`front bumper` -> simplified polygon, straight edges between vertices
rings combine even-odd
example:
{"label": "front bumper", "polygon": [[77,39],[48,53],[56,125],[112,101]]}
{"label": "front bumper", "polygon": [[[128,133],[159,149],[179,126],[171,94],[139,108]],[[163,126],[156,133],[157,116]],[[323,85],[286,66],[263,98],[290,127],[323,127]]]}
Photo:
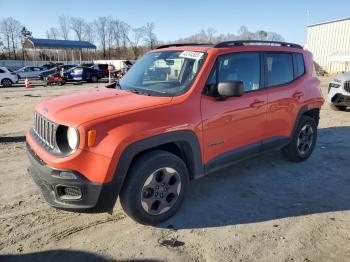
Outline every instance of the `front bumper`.
{"label": "front bumper", "polygon": [[108,211],[112,209],[116,199],[115,194],[113,194],[113,188],[110,183],[101,184],[92,182],[88,180],[78,172],[70,170],[62,170],[53,168],[47,165],[39,157],[27,143],[27,154],[31,164],[28,169],[28,173],[39,187],[45,199],[51,206],[62,209],[78,211],[85,210],[92,210],[100,212]]}
{"label": "front bumper", "polygon": [[331,99],[331,103],[338,106],[350,106],[350,96],[348,96],[341,94],[338,94],[334,95]]}

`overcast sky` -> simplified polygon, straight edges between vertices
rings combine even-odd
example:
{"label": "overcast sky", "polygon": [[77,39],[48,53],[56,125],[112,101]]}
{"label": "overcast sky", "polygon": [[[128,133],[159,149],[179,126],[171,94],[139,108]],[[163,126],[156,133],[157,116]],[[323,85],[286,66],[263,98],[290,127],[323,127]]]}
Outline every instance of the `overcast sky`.
{"label": "overcast sky", "polygon": [[[156,26],[155,31],[160,40],[169,41],[194,34],[205,28],[214,27],[220,33],[236,33],[241,25],[246,25],[251,32],[261,29],[267,31],[274,31],[282,35],[286,41],[301,43],[306,42],[306,27],[308,23],[312,24],[330,20],[350,17],[350,2],[345,0],[319,1],[310,0],[280,1],[271,1],[267,0],[255,1],[251,0],[247,1],[207,1],[203,0],[199,1],[181,0],[163,1],[119,0],[58,0],[54,1],[32,0],[25,1],[15,0],[0,0],[0,18],[11,16],[18,20],[32,31],[34,37],[45,37],[47,29],[58,25],[58,16],[63,14],[69,16],[83,17],[86,21],[91,21],[100,16],[110,16],[125,21],[133,27],[139,27],[148,22],[154,22]],[[310,14],[308,19],[308,9]]]}

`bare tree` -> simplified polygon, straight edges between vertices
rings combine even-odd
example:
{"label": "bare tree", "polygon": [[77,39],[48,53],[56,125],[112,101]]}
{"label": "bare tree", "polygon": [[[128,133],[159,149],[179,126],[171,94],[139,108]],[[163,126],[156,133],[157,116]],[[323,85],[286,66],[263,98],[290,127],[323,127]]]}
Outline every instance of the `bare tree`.
{"label": "bare tree", "polygon": [[131,33],[130,43],[134,56],[135,61],[137,58],[138,60],[139,54],[140,47],[139,46],[144,34],[145,30],[144,26],[143,27],[137,28],[132,29],[132,35]]}
{"label": "bare tree", "polygon": [[72,17],[70,20],[70,27],[74,32],[76,36],[76,39],[80,41],[83,39],[84,27],[85,29],[86,24],[83,18],[77,17]]}
{"label": "bare tree", "polygon": [[207,38],[208,43],[213,43],[215,34],[217,33],[217,30],[215,28],[209,27],[211,28],[207,28],[206,32]]}
{"label": "bare tree", "polygon": [[103,53],[103,57],[105,60],[106,56],[106,52],[107,30],[107,21],[108,21],[107,17],[98,17],[96,21],[94,22],[97,34],[99,38]]}
{"label": "bare tree", "polygon": [[10,56],[12,51],[14,59],[17,59],[17,54],[16,52],[18,44],[19,43],[21,42],[21,30],[23,27],[20,22],[15,19],[11,17],[7,17],[9,18],[4,18],[0,23],[0,33],[7,49],[9,56]]}
{"label": "bare tree", "polygon": [[58,39],[59,35],[59,30],[57,28],[53,27],[50,28],[50,29],[46,31],[46,35],[48,39],[56,39],[54,40]]}
{"label": "bare tree", "polygon": [[70,27],[70,20],[68,16],[62,15],[58,17],[59,23],[59,27],[61,35],[64,40],[68,40],[69,39]]}
{"label": "bare tree", "polygon": [[95,39],[95,35],[94,24],[92,23],[89,23],[85,24],[83,35],[83,39],[91,43],[93,43]]}
{"label": "bare tree", "polygon": [[156,46],[157,40],[157,38],[154,32],[155,26],[153,22],[149,23],[147,23],[145,27],[144,39],[145,41],[148,45],[150,49],[152,49]]}
{"label": "bare tree", "polygon": [[279,34],[275,32],[267,32],[267,40],[274,41],[284,41],[283,35],[282,37],[280,34]]}

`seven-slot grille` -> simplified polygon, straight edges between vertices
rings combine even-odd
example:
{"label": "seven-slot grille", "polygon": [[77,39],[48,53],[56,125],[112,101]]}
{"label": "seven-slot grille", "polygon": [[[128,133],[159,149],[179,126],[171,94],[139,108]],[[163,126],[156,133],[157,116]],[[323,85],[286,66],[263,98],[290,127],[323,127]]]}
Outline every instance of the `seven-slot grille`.
{"label": "seven-slot grille", "polygon": [[350,81],[348,81],[344,83],[344,90],[348,92],[350,92]]}
{"label": "seven-slot grille", "polygon": [[52,149],[55,147],[55,137],[57,125],[53,122],[47,119],[41,115],[39,113],[35,112],[34,117],[34,127],[33,129],[36,134],[42,142],[43,142],[49,147]]}

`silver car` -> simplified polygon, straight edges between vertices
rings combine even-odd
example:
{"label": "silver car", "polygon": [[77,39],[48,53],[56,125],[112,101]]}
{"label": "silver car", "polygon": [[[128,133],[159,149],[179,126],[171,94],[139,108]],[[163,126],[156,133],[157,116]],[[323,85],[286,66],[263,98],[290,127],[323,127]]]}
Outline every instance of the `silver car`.
{"label": "silver car", "polygon": [[334,110],[341,111],[345,111],[347,107],[350,107],[350,72],[347,72],[337,77],[331,81],[330,81],[328,89],[328,94],[327,101]]}
{"label": "silver car", "polygon": [[38,78],[39,76],[44,70],[42,67],[28,66],[26,66],[16,71],[17,74],[22,78]]}

